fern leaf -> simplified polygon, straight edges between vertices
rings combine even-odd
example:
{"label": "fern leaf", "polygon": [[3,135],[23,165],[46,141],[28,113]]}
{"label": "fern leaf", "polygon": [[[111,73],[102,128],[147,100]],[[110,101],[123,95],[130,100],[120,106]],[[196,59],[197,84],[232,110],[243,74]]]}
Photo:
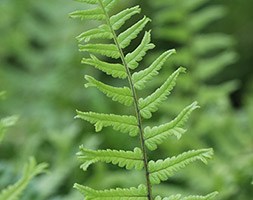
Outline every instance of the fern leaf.
{"label": "fern leaf", "polygon": [[96,53],[109,57],[114,58],[116,59],[120,57],[120,54],[116,46],[117,45],[111,44],[87,44],[85,45],[79,45],[79,49],[80,51],[84,51],[92,53]]}
{"label": "fern leaf", "polygon": [[143,167],[143,158],[141,149],[137,148],[134,149],[134,151],[112,150],[109,149],[105,150],[98,150],[96,151],[87,149],[82,146],[80,148],[80,152],[78,152],[78,158],[82,163],[81,168],[86,171],[89,165],[100,161],[101,162],[111,163],[120,167],[126,167],[126,169],[130,169],[134,168],[140,171]]}
{"label": "fern leaf", "polygon": [[2,119],[0,119],[0,143],[3,140],[5,133],[7,129],[7,128],[12,126],[17,122],[18,118],[18,116],[8,116],[10,117],[6,117]]}
{"label": "fern leaf", "polygon": [[97,88],[102,92],[112,99],[114,101],[116,101],[125,105],[128,106],[132,105],[133,101],[132,93],[130,89],[131,88],[125,87],[122,88],[110,86],[99,81],[90,76],[86,75],[85,78],[89,83],[85,84],[85,87],[88,87],[93,86]]}
{"label": "fern leaf", "polygon": [[80,118],[94,124],[96,132],[97,132],[101,131],[103,127],[113,126],[112,127],[113,129],[117,131],[119,131],[123,133],[129,133],[130,136],[135,136],[137,135],[139,130],[137,124],[137,119],[133,116],[120,115],[108,114],[103,114],[91,112],[83,112],[77,111],[77,115],[76,118]]}
{"label": "fern leaf", "polygon": [[98,2],[98,0],[77,0],[75,1],[82,2],[89,4],[97,4]]}
{"label": "fern leaf", "polygon": [[80,18],[82,20],[87,19],[100,20],[104,20],[105,18],[105,16],[102,9],[98,8],[94,8],[94,9],[85,10],[81,10],[75,11],[71,13],[70,12],[70,17],[75,18]]}
{"label": "fern leaf", "polygon": [[138,67],[138,62],[140,62],[146,54],[147,51],[154,48],[155,46],[154,44],[150,43],[151,39],[151,37],[150,30],[149,32],[145,32],[145,34],[139,46],[132,52],[127,54],[125,58],[126,61],[128,66],[130,69],[134,69]]}
{"label": "fern leaf", "polygon": [[214,192],[207,195],[203,196],[196,195],[193,195],[185,197],[181,197],[183,196],[180,194],[172,195],[168,197],[163,198],[159,196],[156,197],[155,200],[210,200],[217,196],[218,192]]}
{"label": "fern leaf", "polygon": [[115,6],[118,1],[119,0],[103,0],[102,2],[104,9],[108,12]]}
{"label": "fern leaf", "polygon": [[107,190],[95,190],[91,188],[77,184],[75,184],[74,187],[75,188],[81,193],[84,195],[86,200],[147,200],[147,190],[145,186],[143,185],[139,185],[138,188],[130,187],[132,188],[119,188]]}
{"label": "fern leaf", "polygon": [[173,73],[165,82],[164,84],[153,93],[149,96],[144,99],[142,98],[139,99],[139,105],[141,109],[140,112],[143,118],[149,118],[152,116],[152,112],[154,112],[158,110],[158,106],[162,103],[162,101],[166,100],[167,96],[169,95],[171,90],[172,90],[176,83],[176,80],[178,76],[181,72],[185,72],[185,68],[180,67],[180,68]]}
{"label": "fern leaf", "polygon": [[158,71],[160,70],[162,66],[168,58],[171,55],[176,52],[174,49],[170,50],[165,52],[156,59],[149,67],[144,70],[138,71],[140,72],[136,72],[132,75],[133,83],[134,81],[134,86],[135,88],[140,90],[145,88],[147,82],[151,80],[154,76],[158,75]]}
{"label": "fern leaf", "polygon": [[110,32],[109,27],[105,25],[102,25],[97,28],[89,30],[80,34],[80,35],[76,37],[79,42],[86,41],[84,42],[88,42],[92,39],[111,39],[113,38],[113,34]]}
{"label": "fern leaf", "polygon": [[24,168],[23,177],[17,182],[13,185],[9,186],[5,189],[1,191],[0,196],[0,200],[18,200],[19,197],[27,186],[31,179],[37,175],[45,172],[45,167],[46,169],[47,165],[46,163],[37,164],[35,160],[36,159],[31,158]]}
{"label": "fern leaf", "polygon": [[178,171],[193,162],[197,160],[200,160],[206,164],[207,163],[207,159],[211,158],[213,154],[213,150],[211,149],[202,149],[198,150],[192,150],[181,154],[176,157],[175,156],[164,160],[159,160],[155,162],[151,160],[148,164],[150,173],[150,179],[152,184],[158,184],[162,181],[166,180],[173,175]]}
{"label": "fern leaf", "polygon": [[101,61],[93,55],[91,55],[91,59],[83,58],[81,63],[91,65],[98,69],[115,78],[119,78],[124,79],[127,77],[127,74],[123,65],[119,64],[110,63]]}
{"label": "fern leaf", "polygon": [[158,126],[151,128],[148,125],[144,130],[145,144],[149,150],[155,150],[157,147],[157,145],[162,143],[168,139],[171,135],[175,135],[178,139],[180,139],[182,135],[186,130],[180,127],[184,126],[188,118],[192,111],[198,108],[197,102],[195,102],[183,109],[180,113],[175,119],[168,123]]}
{"label": "fern leaf", "polygon": [[143,29],[149,21],[151,21],[150,19],[145,16],[144,17],[144,18],[139,21],[125,31],[120,34],[119,33],[118,40],[119,44],[121,48],[124,48],[128,46],[132,40],[136,38],[138,35]]}
{"label": "fern leaf", "polygon": [[123,26],[127,20],[131,18],[134,15],[140,13],[141,9],[140,10],[139,6],[134,6],[136,7],[128,8],[110,17],[110,22],[112,26],[113,30],[117,30]]}

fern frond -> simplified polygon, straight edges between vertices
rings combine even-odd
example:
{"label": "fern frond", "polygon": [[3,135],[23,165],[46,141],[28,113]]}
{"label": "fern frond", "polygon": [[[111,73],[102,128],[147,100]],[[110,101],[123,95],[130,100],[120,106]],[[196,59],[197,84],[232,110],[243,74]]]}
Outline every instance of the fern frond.
{"label": "fern frond", "polygon": [[206,164],[207,163],[207,159],[211,158],[213,154],[213,150],[211,149],[200,149],[198,150],[192,150],[181,154],[176,157],[175,156],[164,160],[159,160],[155,162],[154,161],[150,161],[148,165],[149,166],[150,178],[152,184],[158,184],[162,181],[166,180],[173,175],[178,171],[193,162],[197,160],[200,160]]}
{"label": "fern frond", "polygon": [[81,168],[86,171],[89,165],[100,161],[101,162],[111,163],[120,167],[125,167],[126,169],[130,169],[134,168],[140,171],[143,167],[143,158],[141,149],[137,148],[134,149],[134,151],[113,150],[109,149],[105,150],[98,150],[96,151],[87,149],[82,146],[81,146],[79,151],[77,155],[78,155],[78,159],[82,162]]}
{"label": "fern frond", "polygon": [[94,87],[98,88],[98,89],[109,97],[112,98],[113,101],[116,101],[125,105],[128,106],[132,105],[133,101],[133,97],[130,88],[126,87],[121,88],[117,87],[110,86],[101,82],[90,76],[86,75],[85,78],[88,82],[85,86],[86,87],[94,86]]}
{"label": "fern frond", "polygon": [[104,8],[106,12],[108,12],[115,6],[118,1],[119,0],[103,0],[99,2],[102,2]]}
{"label": "fern frond", "polygon": [[147,190],[145,186],[143,185],[139,185],[138,188],[130,187],[132,188],[119,188],[107,190],[95,190],[91,188],[77,184],[75,184],[74,187],[75,188],[84,195],[86,200],[147,200]]}
{"label": "fern frond", "polygon": [[34,158],[31,158],[27,164],[25,165],[23,175],[21,179],[19,181],[12,185],[1,191],[0,196],[0,200],[17,200],[27,186],[31,179],[37,175],[45,172],[45,167],[46,169],[47,165],[48,164],[44,163],[37,164]]}
{"label": "fern frond", "polygon": [[132,76],[133,81],[134,83],[134,87],[137,89],[141,90],[145,88],[147,82],[151,80],[154,76],[158,75],[158,71],[160,70],[162,66],[168,58],[171,55],[176,52],[174,49],[170,50],[165,52],[161,55],[147,68],[138,72],[135,72]]}
{"label": "fern frond", "polygon": [[78,36],[76,37],[79,42],[83,42],[82,41],[88,42],[92,39],[111,39],[113,38],[113,34],[110,31],[109,27],[106,25],[102,25],[97,28],[86,31],[82,33]]}
{"label": "fern frond", "polygon": [[162,143],[168,139],[171,135],[175,135],[178,139],[180,139],[182,135],[186,130],[180,127],[184,126],[188,118],[192,112],[194,110],[198,108],[197,102],[195,102],[183,109],[180,113],[175,119],[168,123],[158,126],[151,128],[148,125],[144,130],[145,144],[149,150],[155,150],[157,147],[157,145]]}
{"label": "fern frond", "polygon": [[165,100],[170,93],[171,89],[172,90],[176,83],[176,80],[179,74],[183,72],[185,72],[185,68],[180,67],[180,68],[173,73],[164,83],[164,84],[153,93],[149,96],[144,99],[142,98],[139,99],[140,112],[143,118],[149,118],[152,116],[152,112],[154,112],[158,110],[158,106]]}
{"label": "fern frond", "polygon": [[2,119],[0,119],[0,143],[3,140],[5,133],[7,129],[7,128],[12,126],[17,122],[18,118],[18,116],[8,116],[10,117],[6,117]]}
{"label": "fern frond", "polygon": [[117,30],[123,26],[127,20],[131,18],[134,15],[140,13],[141,9],[140,10],[139,6],[134,6],[136,7],[128,8],[116,14],[111,17],[110,18],[110,22],[113,29],[113,30]]}
{"label": "fern frond", "polygon": [[149,32],[145,32],[145,34],[139,46],[132,52],[127,54],[125,58],[126,61],[128,66],[130,69],[134,69],[138,67],[138,62],[140,62],[146,54],[147,51],[154,48],[155,46],[154,44],[150,43],[151,39],[151,37],[150,30]]}
{"label": "fern frond", "polygon": [[172,195],[168,197],[163,198],[159,196],[156,197],[155,200],[210,200],[217,196],[218,192],[213,192],[209,194],[204,196],[194,195],[189,196],[185,197],[184,196],[183,198],[181,194],[173,195]]}
{"label": "fern frond", "polygon": [[92,54],[90,59],[84,58],[82,59],[82,63],[85,64],[91,65],[100,70],[113,77],[118,78],[125,79],[127,76],[127,74],[123,65],[119,64],[110,63],[101,61],[93,55]]}
{"label": "fern frond", "polygon": [[143,29],[149,21],[151,21],[150,19],[145,16],[144,17],[144,18],[140,20],[129,28],[123,32],[119,34],[118,39],[119,44],[122,49],[123,49],[129,45],[131,41],[137,37],[138,35]]}
{"label": "fern frond", "polygon": [[105,16],[103,10],[100,8],[93,8],[95,9],[81,10],[75,11],[71,13],[70,12],[70,17],[73,18],[80,18],[82,20],[87,19],[100,20],[104,20],[105,18]]}
{"label": "fern frond", "polygon": [[109,57],[114,58],[116,59],[120,57],[120,54],[116,46],[117,45],[111,44],[87,44],[85,45],[79,45],[79,50],[91,53],[96,53]]}
{"label": "fern frond", "polygon": [[104,114],[91,112],[83,112],[77,111],[77,115],[76,118],[80,118],[94,124],[96,132],[97,132],[101,131],[103,127],[105,127],[112,126],[112,127],[114,130],[119,131],[123,133],[129,133],[130,136],[135,136],[137,135],[139,130],[137,125],[137,121],[136,117],[132,116],[108,114]]}
{"label": "fern frond", "polygon": [[98,2],[98,0],[76,0],[74,1],[83,2],[89,4],[97,4]]}

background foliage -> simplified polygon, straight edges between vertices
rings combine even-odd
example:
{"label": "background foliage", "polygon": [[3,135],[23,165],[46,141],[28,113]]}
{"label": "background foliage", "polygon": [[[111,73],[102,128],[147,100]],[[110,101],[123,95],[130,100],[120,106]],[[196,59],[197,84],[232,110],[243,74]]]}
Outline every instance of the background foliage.
{"label": "background foliage", "polygon": [[[120,149],[118,145],[128,139],[107,132],[99,136],[93,134],[93,127],[73,120],[76,108],[83,110],[97,110],[108,113],[122,108],[106,99],[102,94],[92,89],[83,90],[83,75],[89,73],[103,80],[105,75],[80,64],[82,55],[77,51],[77,45],[74,37],[92,25],[68,19],[68,13],[80,7],[78,3],[65,0],[45,1],[19,0],[1,0],[0,9],[2,16],[0,20],[0,91],[6,90],[5,100],[0,102],[0,118],[13,115],[19,116],[17,123],[8,130],[0,147],[0,189],[17,181],[22,173],[22,167],[30,156],[34,156],[38,162],[48,162],[50,173],[42,175],[33,180],[22,199],[44,200],[59,199],[82,199],[72,188],[74,182],[79,182],[100,188],[120,186],[130,186],[133,180],[138,181],[139,175],[129,174],[101,164],[92,167],[92,174],[85,174],[79,169],[75,155],[79,145],[103,148],[112,147]],[[160,193],[168,188],[174,193],[182,190],[186,193],[198,193],[203,194],[213,190],[220,190],[220,199],[250,200],[252,196],[253,158],[252,150],[253,140],[253,81],[252,55],[253,47],[252,2],[247,0],[223,1],[191,0],[176,0],[137,1],[133,4],[140,4],[145,14],[153,19],[150,26],[158,51],[153,51],[154,56],[160,51],[170,48],[176,48],[178,53],[162,72],[165,76],[180,65],[186,66],[188,73],[180,79],[171,99],[163,106],[159,115],[163,116],[162,121],[173,117],[185,106],[194,100],[198,100],[202,108],[195,113],[189,125],[190,134],[180,141],[170,141],[159,149],[160,156],[151,155],[155,158],[194,148],[214,147],[216,157],[208,167],[192,166],[159,188]],[[209,66],[215,66],[215,73],[206,72]],[[128,140],[129,149],[137,145]],[[131,0],[122,4],[131,4]],[[101,177],[107,177],[101,182]],[[169,112],[171,116],[165,116]]]}

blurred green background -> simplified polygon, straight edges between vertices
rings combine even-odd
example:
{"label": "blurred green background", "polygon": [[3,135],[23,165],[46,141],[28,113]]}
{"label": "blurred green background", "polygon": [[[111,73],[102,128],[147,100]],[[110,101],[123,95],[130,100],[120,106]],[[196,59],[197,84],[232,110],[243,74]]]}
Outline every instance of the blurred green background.
{"label": "blurred green background", "polygon": [[[123,187],[133,186],[134,181],[139,182],[141,174],[117,169],[109,165],[97,164],[84,174],[80,169],[75,155],[80,144],[93,149],[100,148],[131,149],[139,144],[134,139],[112,133],[110,129],[101,134],[95,134],[92,125],[75,119],[75,109],[108,113],[121,113],[123,108],[105,97],[94,89],[84,89],[84,74],[91,74],[102,80],[108,79],[105,75],[88,66],[80,65],[82,55],[78,50],[75,36],[97,24],[93,22],[82,22],[68,18],[68,13],[86,6],[77,2],[64,0],[45,0],[41,1],[25,0],[0,0],[0,91],[6,91],[5,98],[0,101],[0,118],[13,115],[19,116],[17,123],[8,130],[0,146],[0,190],[20,178],[22,166],[30,156],[34,156],[40,162],[49,162],[49,173],[38,177],[31,183],[21,199],[26,200],[39,200],[82,199],[81,195],[72,189],[72,185],[76,182],[99,188]],[[253,122],[253,22],[253,1],[245,0],[228,1],[224,0],[144,0],[123,2],[115,10],[137,4],[141,5],[144,14],[153,19],[148,28],[152,29],[153,41],[156,45],[156,49],[150,52],[143,63],[146,67],[161,51],[174,48],[179,52],[168,61],[161,73],[162,78],[152,83],[150,91],[159,86],[166,76],[179,66],[185,66],[188,73],[179,78],[176,88],[155,116],[155,120],[151,124],[161,123],[173,118],[181,109],[196,99],[202,108],[194,113],[188,125],[188,133],[179,141],[174,140],[165,142],[151,158],[156,159],[177,154],[189,149],[214,147],[215,157],[208,166],[196,163],[155,189],[161,194],[171,194],[179,192],[185,194],[203,194],[216,190],[220,192],[218,199],[225,200],[251,200],[253,195]]]}

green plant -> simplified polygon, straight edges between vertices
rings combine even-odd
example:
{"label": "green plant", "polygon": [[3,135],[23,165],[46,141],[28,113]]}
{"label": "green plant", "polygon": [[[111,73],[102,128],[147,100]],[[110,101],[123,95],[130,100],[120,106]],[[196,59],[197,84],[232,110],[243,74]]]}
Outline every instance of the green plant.
{"label": "green plant", "polygon": [[[172,121],[152,128],[148,126],[144,127],[143,119],[148,119],[152,117],[152,113],[156,112],[159,106],[167,97],[175,85],[177,77],[181,73],[186,71],[181,67],[168,77],[166,81],[154,92],[146,98],[138,98],[137,94],[137,90],[143,91],[146,86],[158,73],[164,63],[174,50],[166,51],[155,60],[148,68],[138,71],[133,71],[138,67],[140,62],[149,50],[154,48],[154,44],[151,43],[151,36],[150,31],[146,31],[139,45],[132,51],[126,54],[127,48],[132,40],[136,39],[139,34],[151,19],[144,17],[129,28],[125,30],[122,28],[126,21],[141,11],[139,6],[125,9],[116,14],[111,15],[113,6],[119,1],[115,0],[77,0],[89,4],[93,7],[85,10],[79,10],[69,14],[73,18],[80,18],[84,20],[90,19],[105,22],[96,28],[87,31],[79,35],[77,38],[80,42],[86,42],[89,44],[79,44],[79,50],[90,53],[90,58],[83,58],[82,63],[94,66],[96,68],[115,78],[128,79],[128,86],[120,87],[115,87],[104,83],[97,80],[91,76],[86,75],[85,79],[89,82],[84,86],[89,87],[95,87],[105,94],[113,100],[127,106],[132,106],[135,116],[131,115],[125,115],[107,114],[92,112],[85,112],[77,111],[76,118],[80,118],[94,124],[97,132],[101,131],[105,127],[111,127],[116,131],[127,133],[133,137],[140,136],[140,147],[135,147],[134,151],[116,150],[107,149],[105,150],[89,150],[81,145],[78,157],[82,163],[81,168],[86,171],[88,166],[97,162],[104,162],[109,163],[130,169],[143,170],[145,175],[145,183],[142,182],[138,187],[124,188],[119,188],[107,190],[95,190],[89,187],[78,184],[74,186],[88,199],[113,199],[117,200],[136,199],[145,200],[158,199],[212,199],[217,193],[215,192],[205,196],[195,196],[181,197],[181,195],[175,195],[163,198],[158,195],[153,195],[152,186],[167,180],[175,173],[189,164],[197,160],[201,160],[205,163],[213,155],[212,149],[204,149],[187,151],[177,156],[156,161],[149,160],[148,155],[148,150],[154,151],[158,146],[173,135],[180,138],[186,130],[183,128],[190,113],[198,107],[197,103],[195,102],[188,106]],[[112,61],[102,61],[93,53],[102,55],[116,60]],[[113,40],[113,43],[100,43],[104,39],[108,39]],[[90,43],[87,42],[96,40],[98,42]]]}
{"label": "green plant", "polygon": [[[165,116],[167,112],[176,113],[176,108],[185,103],[186,97],[199,100],[202,109],[198,112],[198,117],[193,116],[191,129],[194,135],[187,135],[181,145],[174,146],[169,142],[162,146],[163,152],[172,151],[180,151],[187,146],[190,148],[200,144],[204,146],[211,144],[214,149],[216,157],[212,165],[200,170],[194,167],[184,171],[183,178],[174,179],[175,183],[181,182],[185,183],[183,190],[197,191],[201,193],[211,189],[220,191],[218,199],[224,200],[251,199],[249,184],[250,180],[252,157],[247,153],[251,147],[252,141],[250,134],[252,131],[247,124],[251,117],[246,117],[248,108],[239,108],[240,104],[236,103],[237,110],[231,103],[231,93],[243,85],[238,84],[238,81],[224,81],[225,77],[234,70],[229,66],[234,63],[238,56],[234,51],[235,40],[230,36],[226,34],[212,31],[209,31],[210,27],[216,31],[215,24],[216,21],[222,22],[225,15],[228,9],[221,5],[217,5],[208,0],[161,0],[153,1],[144,1],[150,4],[154,9],[154,25],[153,30],[157,39],[163,44],[171,44],[178,49],[177,54],[171,60],[172,65],[186,65],[192,77],[185,77],[179,84],[178,88],[180,88],[170,100],[174,103],[161,108],[160,117]],[[171,66],[165,72],[170,72]],[[199,181],[205,184],[198,185]],[[239,74],[244,70],[240,70]]]}
{"label": "green plant", "polygon": [[48,164],[44,163],[37,164],[34,158],[30,158],[28,163],[24,166],[24,170],[22,178],[14,184],[13,185],[9,185],[6,189],[3,189],[0,193],[0,200],[18,200],[20,196],[27,186],[31,180],[33,178],[37,175],[38,175],[45,172],[45,167],[46,169],[47,165]]}

